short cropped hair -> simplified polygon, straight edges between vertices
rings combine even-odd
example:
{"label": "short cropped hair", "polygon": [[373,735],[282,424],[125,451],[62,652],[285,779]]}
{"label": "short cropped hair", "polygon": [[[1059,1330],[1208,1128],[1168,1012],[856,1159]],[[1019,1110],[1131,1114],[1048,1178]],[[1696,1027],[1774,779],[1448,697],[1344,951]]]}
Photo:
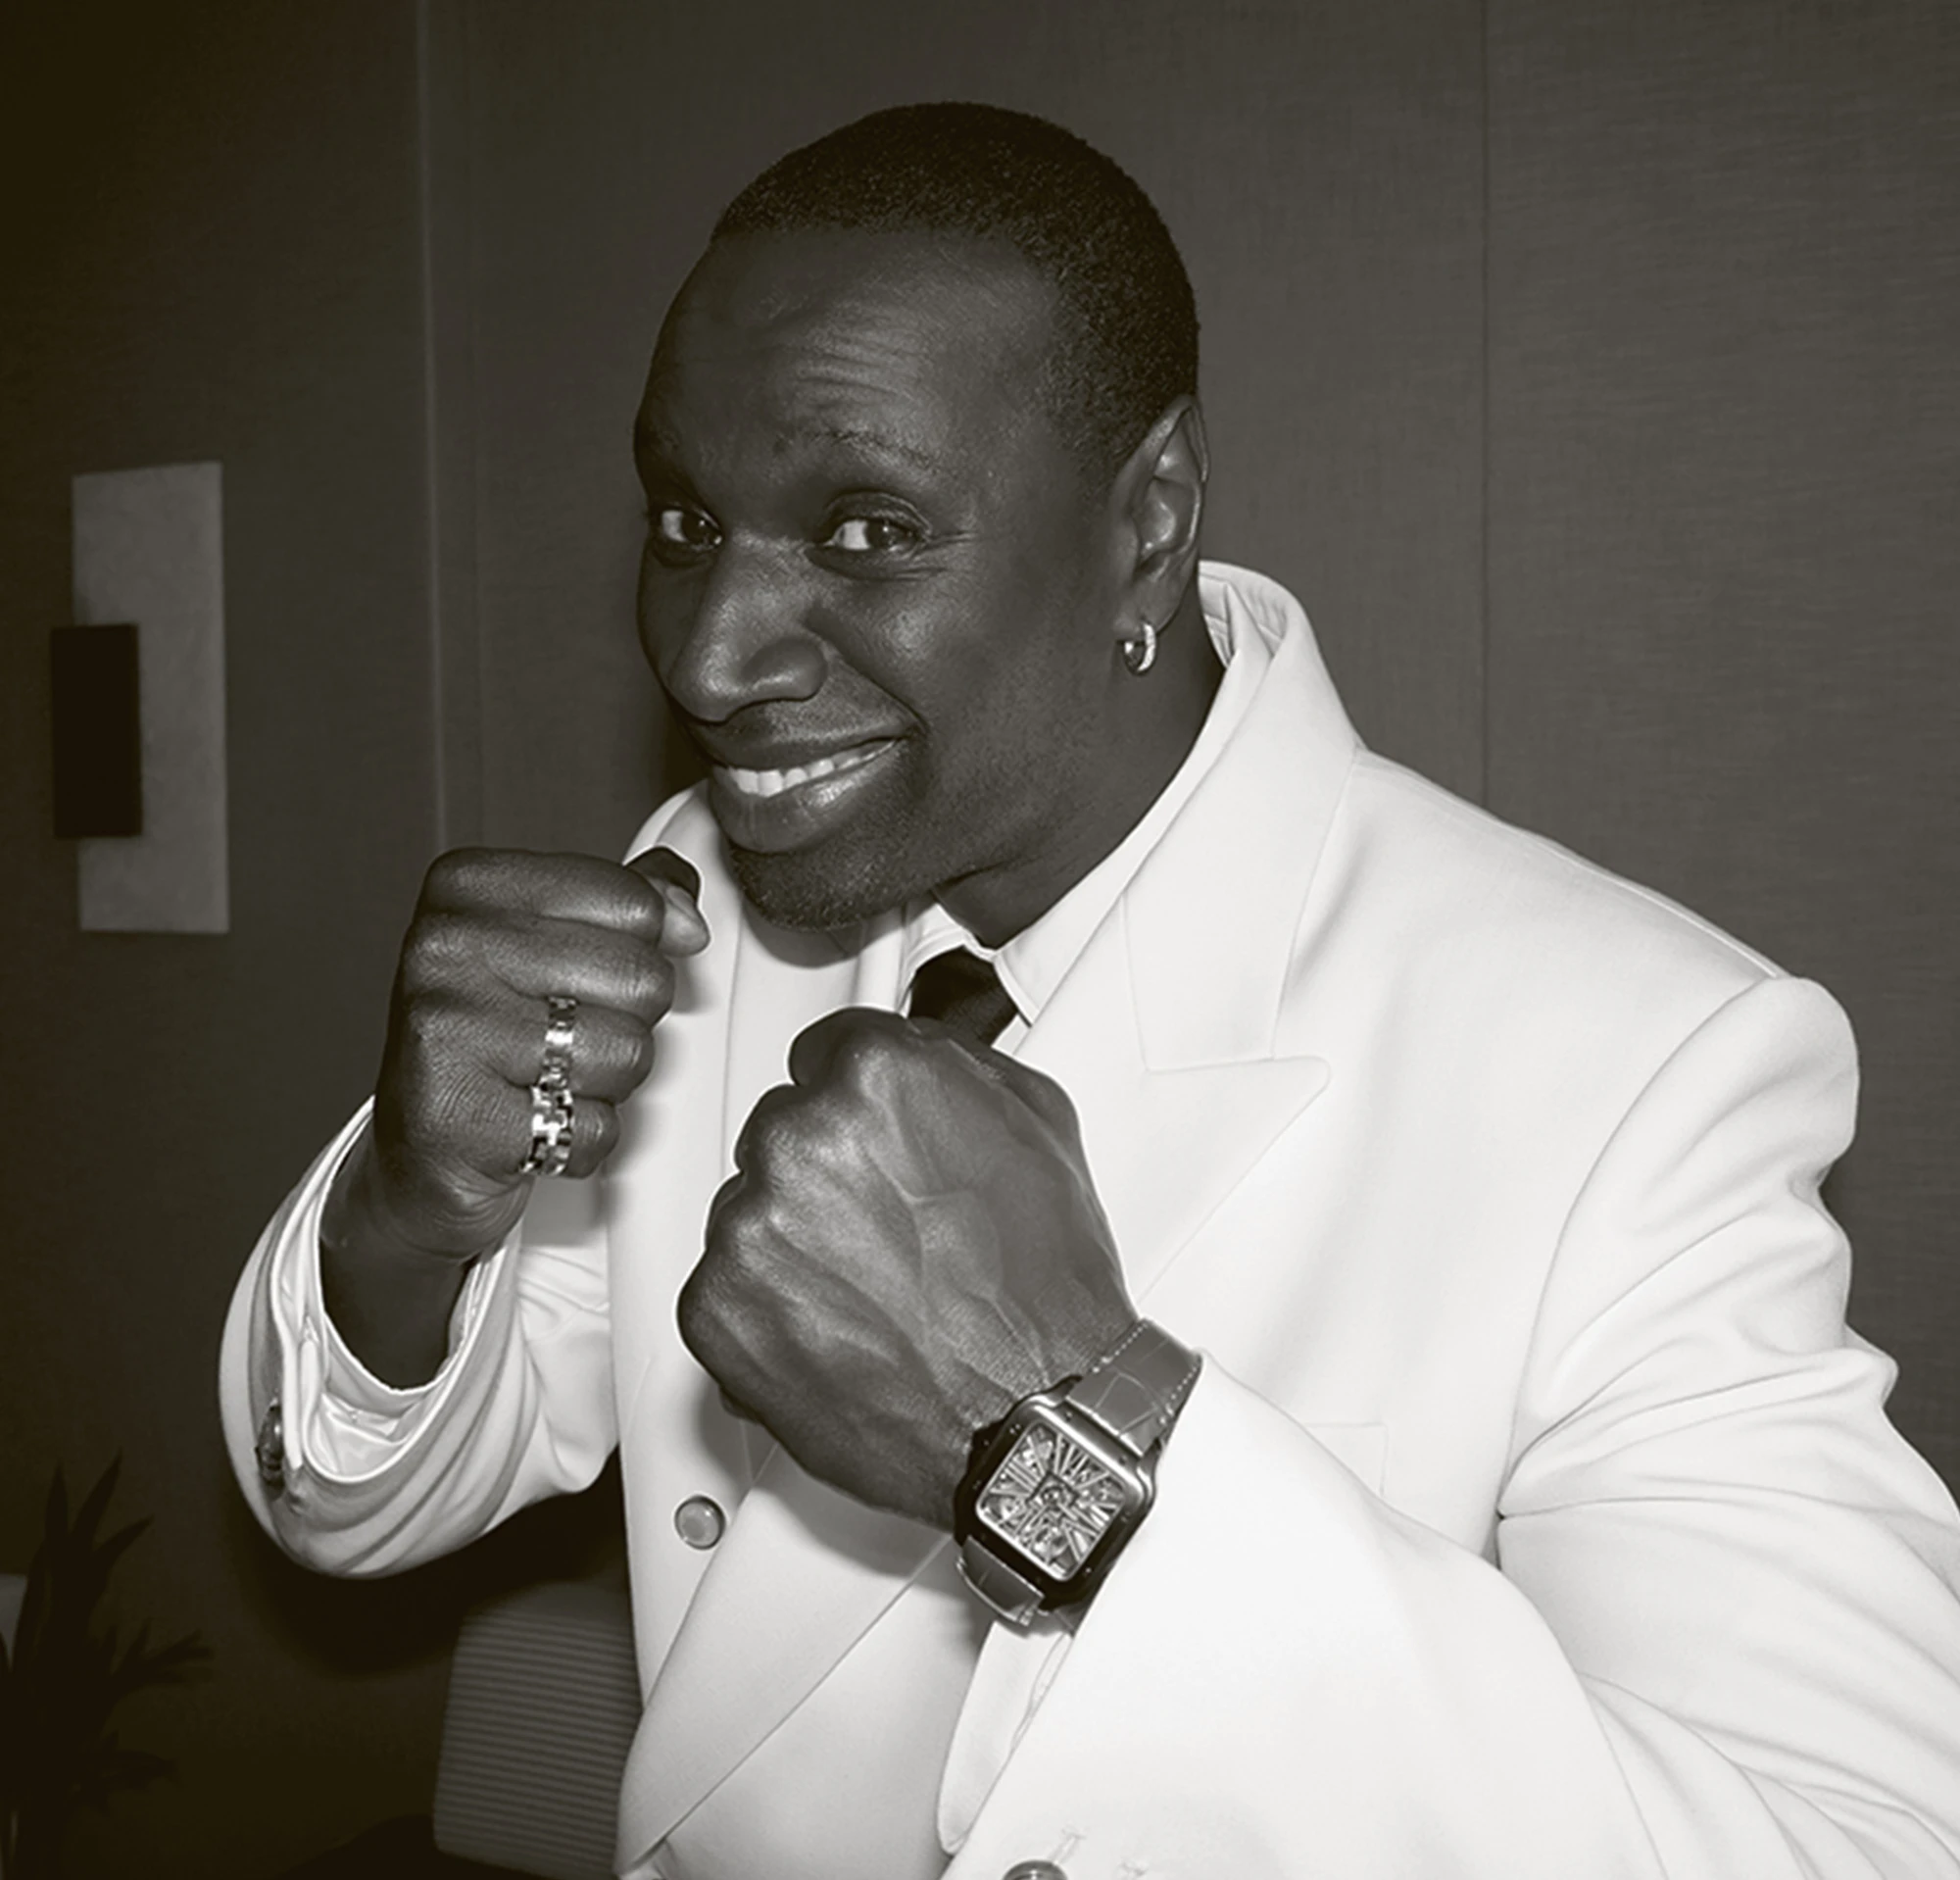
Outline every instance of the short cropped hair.
{"label": "short cropped hair", "polygon": [[1193,291],[1181,256],[1151,199],[1117,164],[1069,131],[1035,116],[978,103],[939,102],[884,109],[784,156],[739,193],[720,216],[711,239],[820,228],[949,233],[1009,242],[1052,286],[1057,311],[1055,343],[1038,395],[1085,471],[1111,477],[1172,399],[1198,389],[1198,321]]}

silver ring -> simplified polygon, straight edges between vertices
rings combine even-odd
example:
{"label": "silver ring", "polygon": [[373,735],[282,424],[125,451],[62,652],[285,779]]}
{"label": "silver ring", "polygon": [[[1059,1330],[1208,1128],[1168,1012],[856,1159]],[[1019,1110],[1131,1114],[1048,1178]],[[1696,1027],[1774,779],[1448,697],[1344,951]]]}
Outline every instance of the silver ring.
{"label": "silver ring", "polygon": [[576,999],[555,995],[546,997],[548,1018],[538,1077],[530,1087],[530,1148],[518,1170],[519,1174],[563,1175],[571,1155],[574,1099],[570,1086],[571,1056],[575,1038]]}

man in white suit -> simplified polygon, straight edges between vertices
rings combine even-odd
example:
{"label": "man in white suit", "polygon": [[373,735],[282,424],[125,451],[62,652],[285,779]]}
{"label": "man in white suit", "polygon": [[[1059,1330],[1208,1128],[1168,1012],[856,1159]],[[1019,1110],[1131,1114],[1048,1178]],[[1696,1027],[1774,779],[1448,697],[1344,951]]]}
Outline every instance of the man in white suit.
{"label": "man in white suit", "polygon": [[1275,1876],[1740,1879],[1960,1875],[1960,1527],[1949,1496],[1884,1419],[1890,1366],[1843,1325],[1847,1253],[1817,1188],[1852,1127],[1853,1049],[1832,1002],[1674,907],[1481,815],[1359,747],[1293,600],[1256,574],[1197,564],[1205,466],[1189,286],[1155,213],[1114,166],[1036,120],[951,105],[881,114],[787,158],[734,203],[662,327],[635,437],[650,508],[641,634],[711,778],[651,820],[630,864],[479,852],[437,864],[406,944],[379,1086],[271,1224],[240,1286],[224,1344],[225,1426],[247,1495],[284,1546],[327,1570],[382,1573],[455,1546],[621,1453],[646,1713],[620,1802],[621,1871],[704,1880],[742,1876]]}

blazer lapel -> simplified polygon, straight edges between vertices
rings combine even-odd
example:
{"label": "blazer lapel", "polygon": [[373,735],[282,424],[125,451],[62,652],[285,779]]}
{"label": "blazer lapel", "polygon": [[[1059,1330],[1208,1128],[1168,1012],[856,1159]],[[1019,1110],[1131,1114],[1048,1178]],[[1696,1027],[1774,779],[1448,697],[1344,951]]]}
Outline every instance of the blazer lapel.
{"label": "blazer lapel", "polygon": [[940,1532],[854,1501],[807,1475],[783,1451],[772,1453],[722,1541],[652,1693],[621,1788],[621,1851],[637,1857],[666,1838],[694,1807],[808,1697],[948,1542]]}
{"label": "blazer lapel", "polygon": [[1258,577],[1236,573],[1233,585],[1207,578],[1205,608],[1236,647],[1256,634],[1270,651],[1270,666],[1233,737],[1072,968],[1019,1055],[1059,1081],[1075,1102],[1091,1169],[1138,1302],[1278,1137],[1327,1084],[1329,1065],[1281,1032],[1302,912],[1357,745],[1307,628],[1282,591]]}
{"label": "blazer lapel", "polygon": [[1126,958],[1137,935],[1136,919],[1119,904],[1068,986],[1030,1035],[1021,1059],[1056,1078],[1075,1104],[1087,1159],[1134,1300],[1141,1304],[1179,1252],[1327,1081],[1327,1065],[1316,1057],[1259,1058],[1223,1064],[1153,1067],[1148,1061],[1138,1004],[1142,989]]}

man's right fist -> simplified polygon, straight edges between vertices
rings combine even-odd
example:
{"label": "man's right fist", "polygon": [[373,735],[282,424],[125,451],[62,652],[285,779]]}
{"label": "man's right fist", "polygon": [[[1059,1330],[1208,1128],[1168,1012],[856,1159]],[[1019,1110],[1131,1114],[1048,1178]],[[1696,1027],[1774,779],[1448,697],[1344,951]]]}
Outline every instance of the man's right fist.
{"label": "man's right fist", "polygon": [[521,1169],[532,1147],[532,1086],[540,1076],[552,995],[577,1001],[568,1081],[574,1101],[568,1175],[587,1175],[605,1160],[619,1136],[616,1109],[652,1069],[655,1028],[673,1003],[674,960],[699,951],[709,939],[695,900],[699,876],[673,852],[654,848],[623,866],[591,857],[466,849],[440,857],[426,876],[400,961],[370,1130],[350,1157],[328,1205],[327,1236],[460,1263],[497,1244],[518,1220],[533,1178]]}

